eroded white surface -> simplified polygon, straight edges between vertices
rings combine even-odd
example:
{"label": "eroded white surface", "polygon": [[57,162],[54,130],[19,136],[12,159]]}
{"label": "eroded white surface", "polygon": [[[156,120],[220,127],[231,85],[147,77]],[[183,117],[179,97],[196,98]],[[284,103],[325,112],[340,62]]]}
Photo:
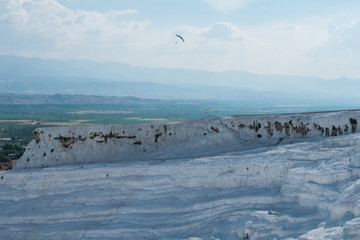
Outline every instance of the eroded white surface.
{"label": "eroded white surface", "polygon": [[[133,160],[150,160],[211,156],[227,152],[254,149],[261,147],[273,146],[297,142],[314,141],[325,138],[350,134],[359,132],[357,120],[360,119],[360,111],[341,111],[337,112],[299,114],[271,115],[245,115],[217,117],[195,120],[177,124],[147,125],[135,125],[131,126],[111,125],[58,127],[37,129],[34,134],[35,140],[30,143],[26,152],[17,164],[15,168],[23,168],[44,167],[83,163],[114,162]],[[356,166],[360,165],[355,159],[352,164]]]}
{"label": "eroded white surface", "polygon": [[0,173],[0,199],[3,207],[0,213],[0,230],[2,239],[205,239],[255,239],[360,239],[360,170],[355,163],[359,162],[360,133],[314,139],[300,143],[266,146],[241,151],[237,148],[211,156],[191,157],[184,153],[172,158],[150,159],[133,158],[129,161],[90,163],[42,168],[17,169]]}

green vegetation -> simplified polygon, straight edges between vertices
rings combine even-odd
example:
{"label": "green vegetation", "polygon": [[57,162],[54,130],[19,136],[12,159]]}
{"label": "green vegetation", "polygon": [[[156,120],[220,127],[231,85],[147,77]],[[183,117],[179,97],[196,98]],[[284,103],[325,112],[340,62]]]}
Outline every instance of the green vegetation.
{"label": "green vegetation", "polygon": [[0,162],[7,162],[16,159],[20,158],[25,150],[25,146],[31,141],[33,132],[36,128],[42,126],[39,124],[25,124],[21,122],[0,122]]}
{"label": "green vegetation", "polygon": [[[182,101],[151,100],[132,98],[124,98],[117,102],[104,103],[104,98],[96,99],[100,103],[95,103],[91,99],[88,104],[85,96],[78,104],[78,95],[76,101],[65,104],[57,103],[46,103],[46,101],[41,101],[31,104],[0,104],[0,162],[6,162],[21,157],[27,145],[33,138],[33,132],[36,128],[54,126],[84,124],[130,124],[159,123],[175,121],[183,121],[189,119],[202,118],[214,115],[220,115],[218,111],[213,111],[209,113],[205,113],[206,105],[200,102],[195,103]],[[21,102],[28,102],[21,99]],[[229,113],[229,110],[223,113]]]}
{"label": "green vegetation", "polygon": [[12,160],[17,159],[21,157],[24,151],[20,144],[13,144],[15,143],[10,144],[6,143],[6,144],[2,146],[2,150],[0,152],[0,162],[7,162]]}
{"label": "green vegetation", "polygon": [[[34,122],[14,122],[8,121],[10,122],[0,122],[0,139],[6,138],[10,138],[13,139],[9,142],[28,143],[32,138],[32,134],[35,129],[42,126],[38,123],[33,121]],[[0,145],[1,143],[5,141],[1,141],[0,140]]]}
{"label": "green vegetation", "polygon": [[[292,112],[311,111],[310,107],[291,109],[274,106],[254,104],[245,102],[210,100],[168,100],[146,99],[131,97],[113,97],[82,95],[65,95],[61,94],[51,95],[30,95],[0,94],[0,162],[8,161],[19,158],[27,145],[33,139],[33,132],[36,128],[54,126],[85,124],[155,124],[169,122],[179,122],[191,119],[197,119],[215,116],[238,114],[247,114]],[[350,119],[354,132],[357,125],[357,119]],[[260,124],[254,126],[258,129],[262,128]],[[322,110],[319,107],[315,110]],[[261,138],[260,134],[256,137]],[[324,110],[331,110],[326,108]]]}
{"label": "green vegetation", "polygon": [[140,122],[136,119],[157,119],[162,118],[170,120],[180,120],[205,117],[204,113],[205,109],[200,106],[184,104],[177,104],[173,105],[167,104],[148,104],[150,105],[135,104],[132,106],[96,104],[73,104],[61,105],[49,104],[27,105],[4,105],[0,105],[0,120],[30,120],[40,122],[67,122],[83,120],[90,123],[119,124],[131,124]]}

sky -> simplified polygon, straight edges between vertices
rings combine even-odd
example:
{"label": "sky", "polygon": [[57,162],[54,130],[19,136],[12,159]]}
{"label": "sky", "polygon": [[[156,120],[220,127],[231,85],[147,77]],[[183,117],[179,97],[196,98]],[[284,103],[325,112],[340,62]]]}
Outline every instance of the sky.
{"label": "sky", "polygon": [[[97,61],[114,61],[139,66],[169,68],[198,69],[217,72],[226,71],[243,71],[261,74],[278,74],[320,77],[329,79],[340,78],[360,78],[360,0],[299,0],[295,1],[283,0],[65,0],[0,0],[0,54],[51,59],[85,59]],[[176,37],[176,33],[181,35],[185,42]]]}

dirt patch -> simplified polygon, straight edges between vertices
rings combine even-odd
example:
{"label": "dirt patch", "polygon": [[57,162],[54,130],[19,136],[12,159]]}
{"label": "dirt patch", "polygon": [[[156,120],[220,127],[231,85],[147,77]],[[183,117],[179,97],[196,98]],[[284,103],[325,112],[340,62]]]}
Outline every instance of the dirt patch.
{"label": "dirt patch", "polygon": [[85,123],[89,121],[90,120],[73,120],[75,121],[65,122],[39,122],[40,124],[50,126],[50,125],[61,126],[67,126],[80,125]]}
{"label": "dirt patch", "polygon": [[89,114],[128,114],[133,112],[129,111],[108,111],[92,110],[82,110],[80,111],[69,112],[67,113],[74,114],[82,115]]}
{"label": "dirt patch", "polygon": [[7,122],[20,123],[24,124],[33,125],[39,124],[39,122],[38,121],[30,120],[0,120],[0,122]]}
{"label": "dirt patch", "polygon": [[82,136],[74,137],[64,137],[60,136],[55,138],[54,139],[59,141],[64,148],[71,148],[75,142],[80,141],[84,141],[86,140],[86,136],[85,138],[80,137]]}

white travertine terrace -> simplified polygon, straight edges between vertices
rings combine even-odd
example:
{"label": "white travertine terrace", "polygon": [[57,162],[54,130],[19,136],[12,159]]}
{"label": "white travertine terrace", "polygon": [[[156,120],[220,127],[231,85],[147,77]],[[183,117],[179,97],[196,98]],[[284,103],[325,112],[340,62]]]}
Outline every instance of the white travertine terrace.
{"label": "white travertine terrace", "polygon": [[0,199],[3,207],[0,213],[0,230],[2,239],[181,239],[191,240],[220,239],[299,239],[303,240],[324,239],[329,240],[360,239],[360,135],[357,123],[360,118],[359,110],[335,112],[304,114],[231,116],[191,121],[179,124],[130,126],[87,126],[38,129],[29,148],[13,170],[0,173]]}
{"label": "white travertine terrace", "polygon": [[244,115],[208,118],[175,124],[149,125],[107,125],[58,127],[38,129],[34,132],[34,139],[30,144],[24,155],[17,164],[16,168],[46,167],[60,165],[102,162],[114,162],[140,158],[145,159],[163,159],[181,157],[208,156],[229,151],[251,149],[263,146],[274,146],[280,144],[304,141],[311,141],[326,137],[345,135],[359,131],[357,121],[360,117],[360,111],[341,111],[339,112],[275,115]]}

